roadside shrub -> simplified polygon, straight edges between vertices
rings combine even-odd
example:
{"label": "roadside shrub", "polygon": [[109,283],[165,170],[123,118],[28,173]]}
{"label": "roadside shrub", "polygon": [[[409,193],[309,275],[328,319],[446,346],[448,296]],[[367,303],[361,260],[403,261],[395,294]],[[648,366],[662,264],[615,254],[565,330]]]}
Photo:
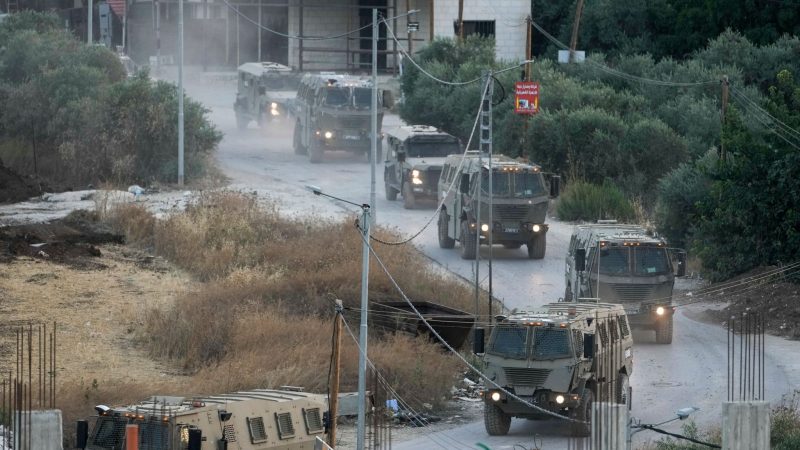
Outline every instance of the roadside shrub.
{"label": "roadside shrub", "polygon": [[615,219],[622,222],[629,221],[636,217],[636,211],[632,204],[618,188],[609,182],[597,185],[578,180],[568,183],[558,202],[556,208],[558,217],[562,220],[570,221],[579,220],[592,221],[602,219]]}
{"label": "roadside shrub", "polygon": [[148,248],[152,246],[154,229],[156,221],[152,214],[143,205],[122,203],[113,206],[106,220],[112,227],[114,231],[125,236],[125,242],[130,245]]}

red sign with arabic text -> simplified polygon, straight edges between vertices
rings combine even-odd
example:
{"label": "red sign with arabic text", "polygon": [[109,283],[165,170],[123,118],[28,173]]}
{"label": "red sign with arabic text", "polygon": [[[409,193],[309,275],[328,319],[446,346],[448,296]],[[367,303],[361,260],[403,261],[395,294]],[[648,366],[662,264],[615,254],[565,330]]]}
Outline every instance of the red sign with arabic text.
{"label": "red sign with arabic text", "polygon": [[538,113],[539,105],[539,82],[516,82],[515,87],[515,108],[514,112],[517,114],[534,114]]}

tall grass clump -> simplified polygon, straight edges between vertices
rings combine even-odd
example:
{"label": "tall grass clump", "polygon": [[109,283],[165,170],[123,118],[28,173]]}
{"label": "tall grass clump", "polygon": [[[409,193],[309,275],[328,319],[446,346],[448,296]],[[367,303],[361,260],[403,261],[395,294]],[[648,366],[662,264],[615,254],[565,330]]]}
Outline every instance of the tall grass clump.
{"label": "tall grass clump", "polygon": [[568,221],[579,220],[592,221],[600,219],[615,219],[621,221],[630,221],[636,217],[636,211],[633,205],[619,189],[609,182],[599,185],[594,184],[579,180],[575,180],[567,185],[557,204],[556,210],[559,218]]}
{"label": "tall grass clump", "polygon": [[[247,195],[225,192],[204,195],[184,212],[156,222],[153,228],[153,251],[202,280],[201,289],[178,297],[173,304],[148,310],[136,338],[153,357],[178,365],[193,376],[193,388],[208,393],[296,384],[313,391],[326,391],[335,299],[342,299],[349,324],[359,323],[362,242],[359,230],[353,224],[353,218],[339,220],[282,218],[275,206]],[[400,395],[413,395],[422,403],[440,405],[457,379],[457,361],[446,356],[441,347],[427,340],[370,331],[370,356]],[[471,290],[461,282],[430,271],[428,261],[412,246],[385,246],[377,244],[376,252],[411,300],[425,300],[472,312]],[[402,298],[374,258],[370,270],[370,301],[395,300]],[[342,389],[355,389],[358,351],[347,333],[343,338]],[[125,224],[126,218],[139,223],[136,213],[119,216],[125,230],[139,229]],[[388,241],[399,238],[380,228],[375,234]]]}

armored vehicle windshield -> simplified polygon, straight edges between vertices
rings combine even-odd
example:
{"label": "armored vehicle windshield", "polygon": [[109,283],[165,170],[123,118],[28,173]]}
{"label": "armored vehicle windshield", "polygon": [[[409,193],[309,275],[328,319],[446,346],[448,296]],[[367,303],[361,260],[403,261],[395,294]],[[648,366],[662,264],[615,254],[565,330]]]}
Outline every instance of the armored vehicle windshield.
{"label": "armored vehicle windshield", "polygon": [[489,183],[489,174],[488,170],[483,171],[482,189],[488,196],[490,185],[493,189],[492,194],[497,197],[530,198],[547,195],[543,177],[540,172],[524,171],[510,171],[501,169],[493,171],[491,186]]}
{"label": "armored vehicle windshield", "polygon": [[571,356],[571,345],[569,331],[565,328],[559,328],[542,326],[534,327],[526,325],[501,325],[496,329],[489,344],[488,352],[506,358],[519,359],[548,360],[562,358],[567,358]]}

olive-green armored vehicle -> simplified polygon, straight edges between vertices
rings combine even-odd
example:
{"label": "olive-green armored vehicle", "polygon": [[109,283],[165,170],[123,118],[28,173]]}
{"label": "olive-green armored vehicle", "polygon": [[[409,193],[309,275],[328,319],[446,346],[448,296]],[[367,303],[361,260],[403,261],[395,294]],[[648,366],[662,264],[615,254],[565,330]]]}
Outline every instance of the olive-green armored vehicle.
{"label": "olive-green armored vehicle", "polygon": [[634,328],[655,330],[657,343],[671,344],[673,334],[673,311],[672,297],[675,276],[684,276],[686,252],[682,250],[669,248],[664,239],[651,235],[642,226],[617,224],[613,221],[603,221],[607,223],[581,225],[576,227],[571,238],[566,259],[565,283],[565,301],[578,301],[585,297],[599,298],[605,302],[619,303],[623,305]]}
{"label": "olive-green armored vehicle", "polygon": [[257,450],[273,449],[290,450],[313,449],[317,437],[324,437],[323,413],[328,409],[325,395],[286,390],[257,389],[216,396],[196,397],[178,397],[156,396],[138,404],[115,407],[100,405],[95,407],[98,414],[92,431],[82,437],[79,424],[78,442],[85,440],[87,450],[120,450],[125,448],[126,425],[138,425],[138,448],[150,450],[230,450],[234,449]]}
{"label": "olive-green armored vehicle", "polygon": [[422,125],[408,125],[389,130],[385,133],[386,137],[385,144],[387,148],[384,175],[386,200],[395,201],[399,192],[402,194],[405,209],[416,208],[418,199],[427,199],[438,201],[438,185],[443,163],[448,155],[461,153],[461,145],[457,138],[434,127]]}
{"label": "olive-green armored vehicle", "polygon": [[633,341],[624,309],[619,305],[592,302],[578,303],[559,302],[546,305],[539,311],[515,313],[500,319],[493,328],[483,355],[484,374],[502,389],[492,386],[483,392],[485,429],[491,435],[506,435],[513,417],[532,419],[547,419],[552,417],[551,413],[573,419],[575,434],[589,435],[592,403],[598,401],[629,404],[629,380],[632,370],[632,353]]}
{"label": "olive-green armored vehicle", "polygon": [[[365,154],[368,161],[371,157],[371,114],[372,84],[370,79],[354,76],[323,72],[319,74],[304,74],[299,86],[294,104],[295,123],[293,145],[295,154],[308,154],[311,163],[321,162],[323,154],[326,150],[342,150]],[[378,135],[374,137],[377,141],[378,161],[381,157],[380,133],[383,115],[384,100],[388,101],[389,94],[379,90],[378,99]]]}
{"label": "olive-green armored vehicle", "polygon": [[297,87],[300,79],[299,74],[287,66],[272,62],[251,62],[240,65],[237,72],[238,78],[238,88],[234,108],[238,130],[244,130],[251,121],[255,121],[259,126],[263,126],[270,121],[276,118],[286,116],[290,109],[290,105],[296,94]]}
{"label": "olive-green armored vehicle", "polygon": [[548,226],[545,221],[550,199],[558,196],[560,179],[557,175],[550,178],[549,186],[539,166],[520,162],[502,155],[496,155],[491,158],[476,151],[469,151],[464,155],[453,155],[446,157],[438,187],[439,197],[445,199],[438,218],[438,239],[441,248],[453,248],[456,240],[460,242],[462,259],[475,259],[477,252],[476,240],[483,244],[500,244],[512,250],[526,244],[529,259],[542,259],[545,255]]}

